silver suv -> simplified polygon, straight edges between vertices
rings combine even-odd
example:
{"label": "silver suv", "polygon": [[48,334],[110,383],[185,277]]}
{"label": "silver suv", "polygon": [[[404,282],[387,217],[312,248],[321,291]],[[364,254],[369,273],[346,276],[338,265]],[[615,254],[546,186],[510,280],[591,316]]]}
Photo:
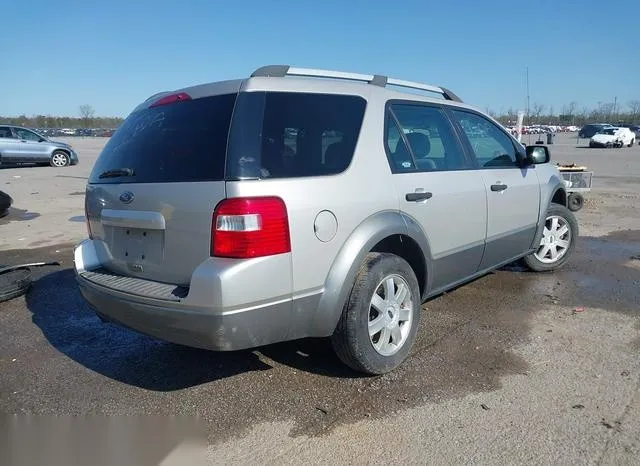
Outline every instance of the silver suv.
{"label": "silver suv", "polygon": [[40,163],[49,164],[55,167],[61,167],[78,164],[79,160],[77,154],[70,145],[65,143],[51,140],[33,130],[18,126],[6,125],[0,125],[0,164],[15,163]]}
{"label": "silver suv", "polygon": [[[86,189],[86,213],[90,237],[75,249],[75,269],[82,293],[101,318],[171,342],[216,350],[235,350],[306,337],[330,337],[339,358],[356,370],[377,375],[392,370],[407,357],[416,336],[423,301],[521,257],[533,271],[551,271],[566,262],[574,247],[579,225],[566,206],[567,196],[561,176],[549,162],[549,150],[543,146],[522,147],[498,122],[466,104],[447,89],[374,75],[364,75],[275,65],[258,69],[247,79],[206,84],[152,96],[133,111],[104,148],[95,165]],[[415,90],[440,96],[418,96]]]}

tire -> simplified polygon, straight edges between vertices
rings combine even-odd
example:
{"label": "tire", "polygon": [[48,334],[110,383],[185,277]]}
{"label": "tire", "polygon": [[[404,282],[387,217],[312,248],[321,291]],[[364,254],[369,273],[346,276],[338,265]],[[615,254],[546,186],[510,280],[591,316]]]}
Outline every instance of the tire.
{"label": "tire", "polygon": [[634,145],[635,141],[636,140],[632,139],[629,144],[628,147],[632,147]]}
{"label": "tire", "polygon": [[57,168],[64,167],[68,166],[70,164],[70,160],[69,155],[62,151],[54,151],[51,157],[50,161],[50,165]]}
{"label": "tire", "polygon": [[8,301],[9,300],[22,295],[27,291],[31,284],[31,271],[28,269],[17,269],[0,274],[0,302]]}
{"label": "tire", "polygon": [[[362,264],[331,340],[334,350],[339,358],[348,366],[357,371],[375,375],[387,373],[398,367],[407,357],[414,343],[419,323],[422,300],[416,275],[409,264],[398,256],[386,253],[369,253]],[[404,297],[387,303],[387,294],[393,294],[396,299],[402,286]],[[393,293],[387,293],[391,288],[393,283]],[[400,344],[395,346],[396,337]],[[379,304],[373,305],[374,299]],[[395,329],[393,333],[388,329]]]}
{"label": "tire", "polygon": [[571,193],[568,197],[568,202],[567,202],[569,210],[573,212],[579,211],[583,206],[584,204],[584,197],[579,193]]}
{"label": "tire", "polygon": [[[573,213],[567,208],[558,204],[551,204],[547,212],[545,220],[545,233],[544,233],[537,251],[523,258],[525,265],[531,270],[537,272],[546,272],[556,270],[565,264],[573,252],[579,233],[578,223]],[[560,241],[569,242],[559,252]],[[568,233],[561,233],[564,228],[566,225]],[[557,257],[553,258],[553,250],[556,251]],[[557,223],[554,223],[554,219],[557,219]],[[548,250],[545,246],[549,246]]]}

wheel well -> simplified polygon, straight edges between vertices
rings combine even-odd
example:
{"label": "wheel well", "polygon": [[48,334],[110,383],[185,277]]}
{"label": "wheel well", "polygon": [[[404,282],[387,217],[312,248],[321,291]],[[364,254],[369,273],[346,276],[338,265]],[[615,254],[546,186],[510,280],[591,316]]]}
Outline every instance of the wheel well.
{"label": "wheel well", "polygon": [[371,252],[381,252],[394,254],[402,258],[409,263],[416,275],[420,289],[421,296],[423,295],[426,281],[426,267],[424,255],[419,246],[413,239],[405,235],[394,235],[386,238],[377,243],[371,250]]}
{"label": "wheel well", "polygon": [[565,190],[563,189],[558,189],[554,194],[551,203],[559,204],[565,206],[566,208],[567,202],[567,195]]}
{"label": "wheel well", "polygon": [[69,150],[62,148],[56,148],[51,152],[50,157],[56,152],[62,152],[66,154],[69,158],[71,155],[71,154]]}

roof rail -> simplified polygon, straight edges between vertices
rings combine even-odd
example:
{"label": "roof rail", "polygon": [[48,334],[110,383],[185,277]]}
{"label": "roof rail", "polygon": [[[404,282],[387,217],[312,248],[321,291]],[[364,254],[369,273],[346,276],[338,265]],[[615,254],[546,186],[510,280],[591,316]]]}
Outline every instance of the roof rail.
{"label": "roof rail", "polygon": [[274,77],[297,76],[325,78],[343,79],[363,82],[382,87],[389,85],[427,91],[440,94],[447,100],[463,102],[458,96],[449,90],[443,87],[396,79],[381,75],[362,74],[336,71],[295,67],[287,65],[268,65],[257,69],[251,75],[251,77]]}

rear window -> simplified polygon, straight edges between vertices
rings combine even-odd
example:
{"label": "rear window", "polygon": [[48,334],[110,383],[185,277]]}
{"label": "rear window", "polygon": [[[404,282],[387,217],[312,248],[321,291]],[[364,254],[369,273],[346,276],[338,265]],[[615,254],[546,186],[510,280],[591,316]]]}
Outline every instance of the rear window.
{"label": "rear window", "polygon": [[347,169],[352,159],[367,102],[359,96],[298,93],[261,92],[241,93],[238,97],[230,135],[227,162],[227,179],[251,179],[286,178],[329,175],[340,173]]}
{"label": "rear window", "polygon": [[[92,183],[128,183],[220,181],[224,179],[225,155],[231,117],[237,94],[227,94],[179,102],[153,108],[148,108],[135,112],[128,116],[106,145],[97,160],[89,180]],[[99,177],[104,173],[122,170],[130,176]]]}

